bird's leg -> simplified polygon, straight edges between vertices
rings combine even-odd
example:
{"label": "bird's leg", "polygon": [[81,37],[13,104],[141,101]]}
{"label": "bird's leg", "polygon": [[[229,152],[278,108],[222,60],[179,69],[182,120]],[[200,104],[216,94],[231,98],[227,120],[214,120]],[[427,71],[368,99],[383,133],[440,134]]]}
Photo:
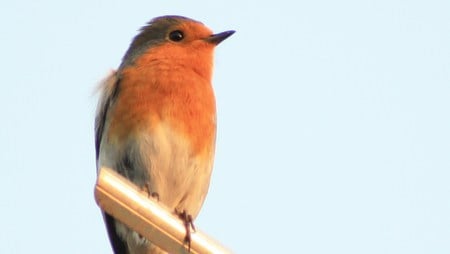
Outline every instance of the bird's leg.
{"label": "bird's leg", "polygon": [[159,202],[160,198],[158,193],[157,192],[154,192],[150,193],[150,196],[155,199]]}
{"label": "bird's leg", "polygon": [[184,210],[181,212],[180,212],[176,210],[177,211],[175,211],[179,218],[182,220],[186,230],[186,234],[184,239],[184,243],[187,244],[188,248],[189,252],[190,251],[191,243],[191,228],[194,233],[196,231],[195,227],[193,223],[193,219],[191,215],[186,212],[186,210]]}
{"label": "bird's leg", "polygon": [[[159,200],[159,194],[156,192],[151,192],[150,190],[150,186],[148,182],[146,182],[142,188],[145,193],[147,193],[148,196],[146,197],[150,198],[151,197],[155,199],[159,202],[160,198]],[[144,238],[140,233],[139,236],[140,238]]]}
{"label": "bird's leg", "polygon": [[146,182],[144,186],[144,188],[143,186],[145,192],[148,193],[148,197],[151,197],[155,199],[159,202],[160,198],[158,193],[156,192],[152,192],[150,191],[150,187],[148,182]]}

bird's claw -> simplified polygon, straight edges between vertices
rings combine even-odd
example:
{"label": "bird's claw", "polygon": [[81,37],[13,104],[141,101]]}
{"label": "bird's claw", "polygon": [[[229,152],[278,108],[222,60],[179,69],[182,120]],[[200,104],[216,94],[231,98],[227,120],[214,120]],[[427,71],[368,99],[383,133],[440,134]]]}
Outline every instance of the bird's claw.
{"label": "bird's claw", "polygon": [[190,252],[191,246],[191,232],[194,232],[196,231],[193,221],[193,219],[191,215],[186,212],[186,210],[181,211],[183,212],[176,211],[176,213],[181,220],[182,220],[186,230],[186,234],[184,239],[184,243],[187,244],[189,252]]}
{"label": "bird's claw", "polygon": [[155,199],[159,202],[160,200],[159,194],[157,192],[154,192],[150,193],[150,196]]}
{"label": "bird's claw", "polygon": [[149,183],[145,183],[144,187],[143,188],[146,193],[148,193],[148,197],[151,197],[155,199],[159,202],[160,201],[160,197],[158,193],[156,192],[151,192],[150,186]]}

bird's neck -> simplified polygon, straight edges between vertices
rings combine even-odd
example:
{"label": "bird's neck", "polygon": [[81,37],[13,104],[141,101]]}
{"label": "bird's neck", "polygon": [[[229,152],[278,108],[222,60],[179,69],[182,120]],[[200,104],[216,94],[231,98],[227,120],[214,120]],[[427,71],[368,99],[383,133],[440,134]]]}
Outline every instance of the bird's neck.
{"label": "bird's neck", "polygon": [[175,75],[179,72],[192,72],[196,75],[199,76],[209,82],[211,82],[213,65],[213,48],[207,47],[194,47],[182,48],[174,46],[166,46],[162,47],[152,48],[137,59],[134,65],[145,70],[157,71],[159,73],[172,73]]}

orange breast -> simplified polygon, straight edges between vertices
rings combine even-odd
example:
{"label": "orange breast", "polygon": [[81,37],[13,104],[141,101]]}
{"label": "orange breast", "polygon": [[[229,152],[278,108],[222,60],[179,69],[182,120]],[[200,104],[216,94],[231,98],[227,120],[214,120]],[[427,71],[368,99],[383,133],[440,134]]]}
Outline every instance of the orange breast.
{"label": "orange breast", "polygon": [[[216,127],[216,116],[215,99],[210,81],[211,77],[211,67],[212,55],[205,55],[205,63],[199,59],[199,63],[187,62],[181,56],[173,57],[167,56],[163,57],[159,54],[165,54],[163,50],[157,48],[139,58],[134,65],[126,68],[122,72],[119,90],[115,105],[111,108],[109,116],[110,122],[110,128],[108,134],[109,139],[114,142],[121,142],[142,132],[147,132],[151,134],[155,127],[162,122],[169,124],[173,130],[185,137],[191,144],[193,154],[208,153],[214,144]],[[195,68],[185,65],[187,64],[195,65]],[[207,68],[207,70],[200,69]]]}

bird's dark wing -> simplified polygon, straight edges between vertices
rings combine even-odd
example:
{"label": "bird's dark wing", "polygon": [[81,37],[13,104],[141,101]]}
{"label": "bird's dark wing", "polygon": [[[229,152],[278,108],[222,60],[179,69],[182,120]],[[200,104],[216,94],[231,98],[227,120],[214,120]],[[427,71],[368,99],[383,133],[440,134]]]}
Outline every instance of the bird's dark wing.
{"label": "bird's dark wing", "polygon": [[[96,159],[98,165],[98,161],[100,152],[100,145],[102,138],[108,110],[113,103],[118,92],[119,82],[120,81],[117,76],[117,74],[114,70],[101,84],[101,97],[99,102],[95,119],[95,139]],[[113,250],[114,254],[128,254],[126,243],[119,237],[116,231],[115,223],[115,219],[110,215],[103,212],[103,216],[106,226],[108,234]]]}
{"label": "bird's dark wing", "polygon": [[104,79],[100,85],[101,95],[97,109],[95,120],[95,139],[96,159],[98,162],[100,150],[100,145],[103,133],[108,110],[113,103],[118,91],[119,84],[119,80],[116,71],[114,71]]}

